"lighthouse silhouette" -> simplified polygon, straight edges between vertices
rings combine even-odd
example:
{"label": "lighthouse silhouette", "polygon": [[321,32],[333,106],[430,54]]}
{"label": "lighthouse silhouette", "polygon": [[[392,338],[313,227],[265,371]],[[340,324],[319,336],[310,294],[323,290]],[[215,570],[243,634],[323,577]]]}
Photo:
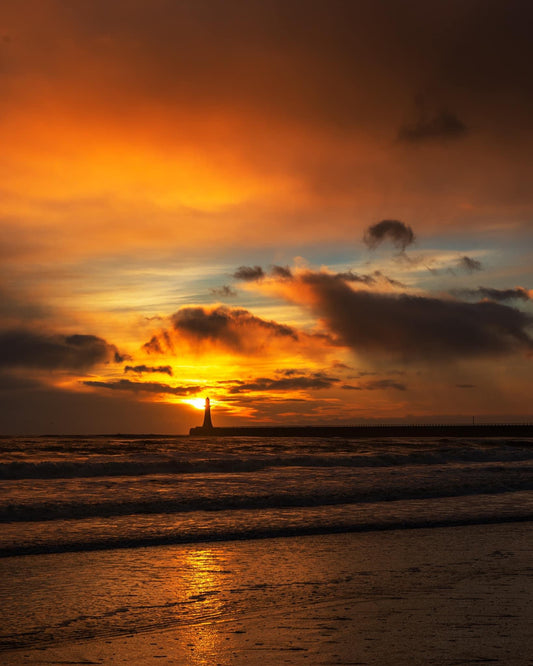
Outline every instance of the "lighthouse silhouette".
{"label": "lighthouse silhouette", "polygon": [[210,400],[208,396],[205,401],[205,405],[204,418],[202,428],[207,429],[213,429],[210,410]]}

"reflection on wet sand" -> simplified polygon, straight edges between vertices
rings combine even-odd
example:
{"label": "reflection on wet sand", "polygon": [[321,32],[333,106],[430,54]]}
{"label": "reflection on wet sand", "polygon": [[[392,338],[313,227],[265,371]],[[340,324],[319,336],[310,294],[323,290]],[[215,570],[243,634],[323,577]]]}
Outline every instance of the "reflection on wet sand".
{"label": "reflection on wet sand", "polygon": [[187,599],[187,603],[193,604],[194,610],[192,616],[197,618],[196,623],[185,625],[180,633],[181,648],[188,654],[188,663],[194,666],[208,666],[214,663],[212,657],[222,651],[223,636],[211,623],[219,621],[233,619],[222,596],[222,589],[228,586],[228,578],[231,574],[226,565],[224,548],[217,549],[216,554],[208,548],[198,547],[177,554],[179,576],[172,582],[179,587],[178,597]]}

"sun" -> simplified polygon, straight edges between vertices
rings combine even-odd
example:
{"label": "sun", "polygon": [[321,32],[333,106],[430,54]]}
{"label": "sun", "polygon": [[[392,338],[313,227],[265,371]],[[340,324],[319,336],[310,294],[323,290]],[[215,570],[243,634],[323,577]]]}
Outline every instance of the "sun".
{"label": "sun", "polygon": [[190,398],[188,399],[183,399],[182,403],[183,402],[188,404],[199,410],[204,410],[205,406],[205,399],[203,398]]}

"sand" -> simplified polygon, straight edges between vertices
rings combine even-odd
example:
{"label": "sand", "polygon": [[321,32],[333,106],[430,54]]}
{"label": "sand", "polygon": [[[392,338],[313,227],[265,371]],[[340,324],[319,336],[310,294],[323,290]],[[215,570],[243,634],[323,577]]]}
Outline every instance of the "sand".
{"label": "sand", "polygon": [[[6,651],[0,654],[2,664],[185,664],[198,665],[357,664],[386,665],[533,664],[533,523],[521,523],[260,540],[93,553],[9,558],[13,567],[23,558],[27,567],[39,567],[39,575],[46,579],[46,566],[63,567],[62,582],[54,594],[59,606],[73,593],[67,571],[78,576],[79,605],[91,603],[90,574],[105,593],[110,584],[110,609],[118,604],[125,576],[129,576],[129,587],[140,585],[121,615],[145,608],[137,624],[123,625],[128,634],[113,635],[119,625],[111,625],[106,636],[95,627],[95,638],[77,641],[64,634],[37,648]],[[145,589],[141,584],[150,562],[153,580]],[[177,601],[172,607],[164,594],[172,594]],[[145,603],[150,596],[153,606]]]}

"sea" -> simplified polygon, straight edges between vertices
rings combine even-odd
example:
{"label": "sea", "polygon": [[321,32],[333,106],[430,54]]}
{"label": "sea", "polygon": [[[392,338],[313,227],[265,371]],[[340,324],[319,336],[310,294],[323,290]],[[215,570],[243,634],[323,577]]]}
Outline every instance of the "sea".
{"label": "sea", "polygon": [[[170,622],[207,621],[215,613],[211,588],[188,588],[187,596],[176,600],[177,588],[163,592],[158,584],[146,585],[146,579],[165,581],[173,558],[153,556],[157,548],[180,545],[193,559],[210,552],[203,569],[224,575],[217,544],[244,543],[307,535],[430,528],[449,526],[533,521],[533,438],[371,438],[367,439],[254,437],[121,436],[73,437],[0,437],[0,597],[3,604],[0,631],[0,649],[22,649],[56,642],[131,631],[132,624],[150,629]],[[98,588],[113,580],[115,594],[98,595]]]}

